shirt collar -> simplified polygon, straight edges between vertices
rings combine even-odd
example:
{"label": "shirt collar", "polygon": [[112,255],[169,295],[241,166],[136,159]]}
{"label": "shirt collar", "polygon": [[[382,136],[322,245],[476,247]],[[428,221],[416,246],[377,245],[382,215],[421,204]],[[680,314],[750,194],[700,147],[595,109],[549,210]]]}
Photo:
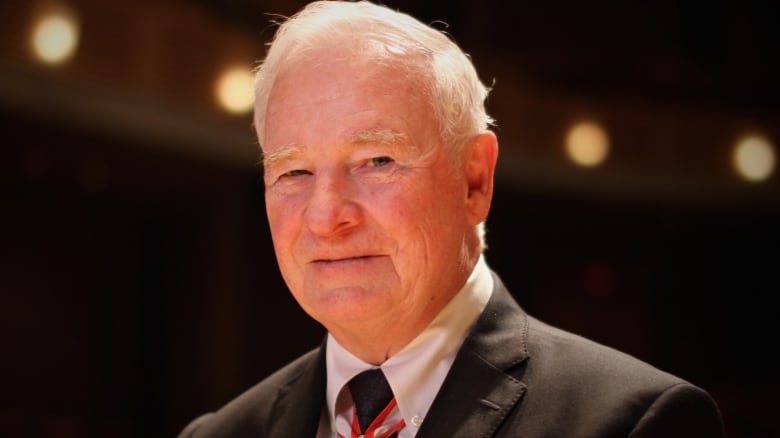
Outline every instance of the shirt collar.
{"label": "shirt collar", "polygon": [[[426,329],[395,355],[386,360],[381,366],[396,398],[399,410],[407,425],[415,428],[421,424],[450,368],[457,352],[472,326],[484,308],[492,293],[493,280],[483,255],[480,257],[469,277],[461,289],[433,320]],[[349,380],[360,372],[375,366],[361,360],[342,347],[332,336],[328,334],[326,352],[327,382],[327,401],[328,417],[333,430],[340,415],[350,418],[351,405],[338,395]]]}

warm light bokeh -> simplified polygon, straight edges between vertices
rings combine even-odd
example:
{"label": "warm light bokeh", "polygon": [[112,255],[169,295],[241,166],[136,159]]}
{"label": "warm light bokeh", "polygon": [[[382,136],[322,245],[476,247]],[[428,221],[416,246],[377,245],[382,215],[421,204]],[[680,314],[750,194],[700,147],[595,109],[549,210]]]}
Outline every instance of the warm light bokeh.
{"label": "warm light bokeh", "polygon": [[566,137],[565,145],[567,153],[570,159],[580,166],[591,167],[601,164],[607,157],[609,150],[609,140],[605,131],[600,125],[590,122],[581,122],[571,127]]}
{"label": "warm light bokeh", "polygon": [[775,152],[773,147],[769,140],[761,136],[753,135],[745,137],[738,141],[734,149],[733,158],[733,163],[739,175],[744,179],[753,182],[759,182],[768,179],[774,171],[775,165]]}
{"label": "warm light bokeh", "polygon": [[79,35],[79,29],[77,21],[72,15],[61,11],[51,11],[40,18],[34,25],[31,37],[32,48],[35,55],[40,61],[49,64],[61,64],[69,60],[75,53],[78,45]]}
{"label": "warm light bokeh", "polygon": [[243,114],[248,112],[253,108],[254,102],[254,80],[251,71],[245,68],[239,67],[232,67],[224,71],[218,80],[216,90],[218,102],[224,110],[234,114]]}

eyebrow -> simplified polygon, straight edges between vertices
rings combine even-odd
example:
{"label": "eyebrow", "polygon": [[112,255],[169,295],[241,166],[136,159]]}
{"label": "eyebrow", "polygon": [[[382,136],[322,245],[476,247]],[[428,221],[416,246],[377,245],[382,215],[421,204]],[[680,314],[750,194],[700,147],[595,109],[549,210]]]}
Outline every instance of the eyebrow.
{"label": "eyebrow", "polygon": [[284,146],[276,150],[269,153],[263,152],[261,160],[264,167],[268,167],[280,162],[282,162],[297,154],[302,153],[303,147],[297,144],[293,143]]}
{"label": "eyebrow", "polygon": [[371,144],[390,145],[404,143],[409,139],[406,135],[390,129],[379,129],[375,130],[366,130],[355,133],[349,137],[349,142],[356,145]]}
{"label": "eyebrow", "polygon": [[[388,145],[398,145],[407,142],[408,138],[405,134],[389,129],[378,129],[374,130],[365,130],[354,133],[348,137],[348,143],[354,146],[359,146],[371,144]],[[269,153],[262,152],[261,162],[263,166],[267,168],[304,152],[304,147],[295,143],[291,143]]]}

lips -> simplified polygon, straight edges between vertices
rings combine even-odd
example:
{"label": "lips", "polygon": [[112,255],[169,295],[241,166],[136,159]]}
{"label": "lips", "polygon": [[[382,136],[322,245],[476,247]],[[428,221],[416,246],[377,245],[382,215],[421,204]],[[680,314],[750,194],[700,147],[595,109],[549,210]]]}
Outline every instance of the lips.
{"label": "lips", "polygon": [[374,255],[364,255],[362,256],[336,257],[337,258],[326,258],[316,259],[312,261],[312,263],[319,264],[345,263],[366,261],[374,258],[379,257]]}
{"label": "lips", "polygon": [[337,257],[319,258],[311,261],[310,265],[315,271],[325,275],[340,275],[350,273],[355,274],[361,272],[366,273],[371,272],[383,265],[376,262],[386,257],[384,255],[368,255],[341,257]]}

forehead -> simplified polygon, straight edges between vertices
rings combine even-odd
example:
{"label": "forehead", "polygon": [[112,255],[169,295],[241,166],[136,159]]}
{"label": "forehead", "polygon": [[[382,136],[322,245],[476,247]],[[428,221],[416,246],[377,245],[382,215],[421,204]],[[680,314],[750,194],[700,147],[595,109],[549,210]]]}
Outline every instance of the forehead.
{"label": "forehead", "polygon": [[319,135],[334,135],[343,140],[361,138],[376,138],[378,134],[391,132],[410,137],[420,135],[417,131],[429,129],[434,122],[428,93],[420,76],[421,68],[407,62],[392,62],[395,57],[382,54],[374,56],[357,56],[344,49],[330,50],[321,49],[297,57],[286,65],[279,73],[269,95],[264,130],[265,138],[261,140],[264,149],[293,143],[301,144],[301,137],[315,133]]}
{"label": "forehead", "polygon": [[426,71],[423,56],[403,51],[396,46],[386,42],[381,43],[368,41],[360,43],[355,47],[350,47],[351,42],[347,41],[336,47],[330,46],[305,49],[291,56],[279,71],[270,93],[269,101],[275,94],[289,92],[290,87],[296,89],[311,87],[305,91],[312,97],[320,96],[329,91],[340,93],[352,92],[363,89],[369,89],[379,94],[391,94],[397,97],[404,94],[415,96],[424,95]]}

